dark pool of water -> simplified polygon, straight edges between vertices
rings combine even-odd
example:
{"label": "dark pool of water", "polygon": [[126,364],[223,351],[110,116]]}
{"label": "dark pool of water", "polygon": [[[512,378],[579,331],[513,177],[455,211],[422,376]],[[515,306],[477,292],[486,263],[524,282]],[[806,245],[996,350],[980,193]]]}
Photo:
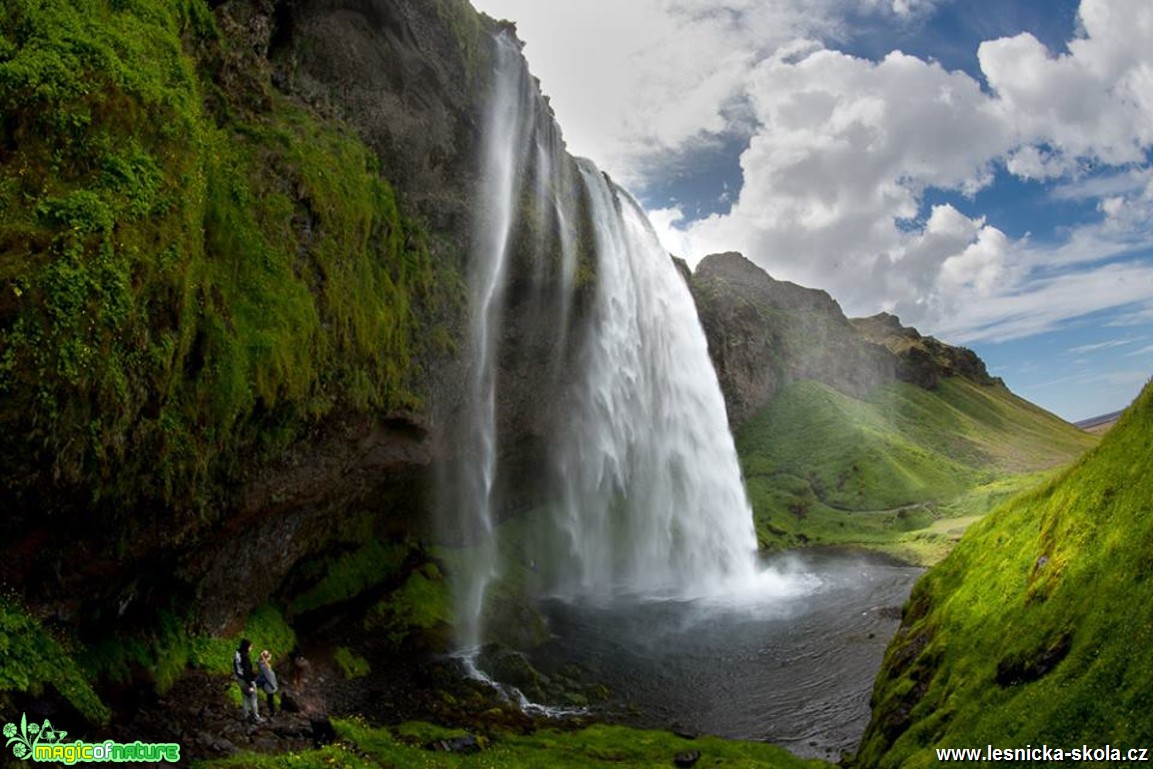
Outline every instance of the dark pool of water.
{"label": "dark pool of water", "polygon": [[786,576],[762,596],[745,596],[733,601],[620,601],[603,606],[547,600],[542,607],[551,624],[554,640],[533,655],[533,662],[544,671],[572,663],[590,671],[611,689],[611,700],[595,707],[598,714],[640,726],[684,729],[732,738],[765,740],[788,748],[798,755],[837,759],[842,751],[854,751],[867,723],[870,692],[885,648],[899,624],[899,611],[920,571],[876,556],[842,551],[811,551],[780,555],[768,564]]}

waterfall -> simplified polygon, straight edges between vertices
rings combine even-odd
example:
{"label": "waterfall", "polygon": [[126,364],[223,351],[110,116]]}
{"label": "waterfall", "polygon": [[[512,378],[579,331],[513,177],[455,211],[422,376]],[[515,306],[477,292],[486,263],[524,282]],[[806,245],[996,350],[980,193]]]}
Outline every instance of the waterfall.
{"label": "waterfall", "polygon": [[[678,597],[725,594],[755,577],[756,538],[719,387],[689,289],[635,201],[586,161],[574,161],[568,154],[514,40],[503,35],[496,40],[494,79],[483,132],[479,205],[469,270],[471,373],[468,405],[455,428],[459,462],[450,479],[445,526],[461,549],[455,569],[458,645],[463,652],[475,651],[485,639],[483,623],[491,585],[502,576],[500,525],[508,502],[501,495],[512,474],[502,466],[501,426],[507,418],[504,377],[524,379],[515,356],[532,347],[535,383],[556,413],[530,473],[545,489],[531,512],[522,560],[538,573],[539,588],[557,596],[592,599]],[[545,366],[539,360],[542,347],[553,357]],[[510,333],[514,306],[520,324]],[[535,347],[515,337],[532,334]]]}
{"label": "waterfall", "polygon": [[[495,484],[499,467],[497,397],[503,315],[512,245],[521,218],[532,217],[539,236],[532,245],[539,254],[549,246],[543,233],[553,232],[559,242],[561,294],[558,328],[565,329],[574,260],[571,232],[553,198],[567,179],[553,166],[556,158],[565,156],[560,138],[514,40],[502,34],[496,41],[494,83],[483,127],[482,173],[468,279],[471,323],[470,342],[473,362],[468,404],[457,435],[461,456],[445,484],[452,490],[442,515],[451,539],[468,545],[454,583],[459,648],[477,649],[482,639],[481,627],[488,587],[500,574],[494,528],[498,502]],[[536,204],[532,212],[523,210],[526,190],[534,190],[528,200]],[[537,274],[537,282],[546,282],[549,276]]]}
{"label": "waterfall", "polygon": [[556,456],[564,493],[557,520],[566,548],[555,555],[563,565],[556,577],[560,594],[605,598],[617,595],[693,597],[726,591],[753,578],[756,538],[722,396],[690,290],[637,204],[586,161],[581,161],[580,170],[588,193],[598,258],[597,298],[590,333],[580,361],[572,428],[558,444]]}

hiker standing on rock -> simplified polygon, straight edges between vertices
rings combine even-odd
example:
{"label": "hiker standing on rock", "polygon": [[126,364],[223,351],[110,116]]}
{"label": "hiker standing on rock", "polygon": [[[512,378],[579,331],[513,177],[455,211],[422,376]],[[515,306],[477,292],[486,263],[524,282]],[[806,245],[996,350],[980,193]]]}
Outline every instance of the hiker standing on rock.
{"label": "hiker standing on rock", "polygon": [[258,699],[256,683],[257,676],[254,670],[250,656],[251,642],[247,639],[242,639],[234,655],[233,667],[235,676],[240,688],[244,717],[252,723],[258,723],[262,720],[258,712]]}
{"label": "hiker standing on rock", "polygon": [[271,664],[271,652],[266,649],[261,652],[258,662],[259,672],[255,683],[266,693],[269,717],[275,716],[275,710],[274,695],[278,689],[277,678]]}

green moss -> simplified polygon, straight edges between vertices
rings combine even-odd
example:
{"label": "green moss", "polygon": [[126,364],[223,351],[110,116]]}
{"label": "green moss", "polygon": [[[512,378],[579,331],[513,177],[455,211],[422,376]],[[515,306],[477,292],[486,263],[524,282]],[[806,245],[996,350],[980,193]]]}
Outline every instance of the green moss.
{"label": "green moss", "polygon": [[400,588],[374,606],[365,621],[366,630],[382,634],[390,643],[398,645],[411,637],[424,631],[431,631],[447,628],[453,619],[452,607],[448,584],[435,564],[427,563],[421,569],[414,571]]}
{"label": "green moss", "polygon": [[106,723],[110,715],[109,710],[94,691],[86,676],[66,646],[56,639],[14,602],[7,598],[0,597],[0,694],[18,692],[41,696],[47,688],[54,688],[88,719],[97,723]]}
{"label": "green moss", "polygon": [[[316,565],[322,570],[322,574],[315,586],[295,597],[290,606],[292,613],[297,614],[349,600],[395,576],[408,554],[408,549],[403,545],[396,544],[388,545],[374,539],[368,543],[330,563]],[[316,570],[316,567],[305,565],[304,570]]]}
{"label": "green moss", "polygon": [[87,680],[101,680],[118,684],[149,683],[157,694],[164,695],[191,666],[219,674],[231,674],[233,654],[241,638],[249,638],[257,650],[268,648],[277,656],[287,653],[297,646],[295,633],[274,604],[264,604],[249,615],[242,631],[233,637],[213,637],[196,634],[191,628],[191,617],[187,610],[171,609],[159,612],[148,628],[114,633],[97,642],[83,647],[75,656]]}
{"label": "green moss", "polygon": [[126,684],[147,679],[158,694],[165,694],[188,667],[193,644],[187,631],[187,617],[175,610],[167,610],[159,612],[149,629],[134,632],[117,632],[85,647],[77,657],[90,679],[108,681],[119,684]]}
{"label": "green moss", "polygon": [[1153,385],[1149,387],[1096,448],[1056,478],[1005,503],[970,530],[950,556],[918,582],[906,611],[904,625],[888,652],[874,692],[875,716],[861,748],[861,766],[927,766],[935,764],[934,747],[994,746],[1143,746],[1153,733],[1153,669],[1137,651],[1153,644],[1153,477],[1145,466],[1153,448]]}
{"label": "green moss", "polygon": [[372,671],[370,664],[366,659],[344,646],[337,646],[333,653],[333,658],[346,680],[363,677]]}
{"label": "green moss", "polygon": [[120,514],[142,504],[201,513],[212,510],[235,468],[276,455],[339,404],[377,413],[421,406],[414,383],[431,338],[425,320],[458,282],[435,273],[420,226],[405,216],[371,152],[350,131],[276,97],[266,81],[236,79],[227,67],[244,65],[251,53],[222,36],[207,5],[199,0],[123,2],[12,0],[0,22],[0,147],[0,331],[0,464],[8,473],[48,467],[57,486],[82,489],[95,513],[126,527],[139,520]]}
{"label": "green moss", "polygon": [[267,603],[256,609],[248,616],[243,631],[229,638],[200,636],[193,638],[191,644],[190,663],[196,667],[215,673],[232,675],[233,655],[242,638],[249,638],[256,653],[266,648],[273,653],[274,659],[285,655],[296,647],[296,634],[275,604]]}

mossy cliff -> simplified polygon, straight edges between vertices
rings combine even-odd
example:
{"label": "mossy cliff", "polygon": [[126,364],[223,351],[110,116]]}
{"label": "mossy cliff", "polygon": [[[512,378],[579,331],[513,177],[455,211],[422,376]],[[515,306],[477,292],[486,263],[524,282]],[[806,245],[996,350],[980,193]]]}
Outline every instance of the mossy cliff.
{"label": "mossy cliff", "polygon": [[355,438],[373,443],[345,453],[364,455],[384,441],[392,453],[375,464],[421,465],[430,367],[451,346],[453,313],[459,304],[459,258],[420,221],[416,207],[406,212],[385,168],[351,126],[274,87],[272,4],[227,3],[212,11],[205,2],[15,1],[0,15],[0,281],[0,405],[6,581],[36,594],[80,598],[80,589],[115,590],[118,564],[184,554],[227,519],[234,537],[237,518],[304,494],[293,482],[322,498],[325,471],[355,470],[356,458],[321,449],[305,477],[281,469],[308,456],[308,448]]}
{"label": "mossy cliff", "polygon": [[837,302],[825,292],[776,280],[738,252],[707,255],[698,265],[690,282],[726,402],[731,426],[736,430],[771,400],[780,389],[790,383],[807,380],[821,382],[852,398],[865,398],[879,387],[903,380],[931,390],[944,380],[958,375],[982,386],[1000,382],[988,375],[983,362],[972,350],[947,345],[901,325],[897,317],[884,313],[865,319],[847,319]]}
{"label": "mossy cliff", "polygon": [[873,718],[859,751],[858,766],[907,767],[936,765],[935,748],[1048,746],[1052,748],[1147,748],[1153,733],[1153,670],[1143,656],[1153,643],[1153,480],[1147,468],[1153,449],[1153,385],[1149,385],[1101,443],[1056,479],[1007,503],[972,527],[952,554],[918,583],[904,610],[902,626],[890,647],[873,693]]}

